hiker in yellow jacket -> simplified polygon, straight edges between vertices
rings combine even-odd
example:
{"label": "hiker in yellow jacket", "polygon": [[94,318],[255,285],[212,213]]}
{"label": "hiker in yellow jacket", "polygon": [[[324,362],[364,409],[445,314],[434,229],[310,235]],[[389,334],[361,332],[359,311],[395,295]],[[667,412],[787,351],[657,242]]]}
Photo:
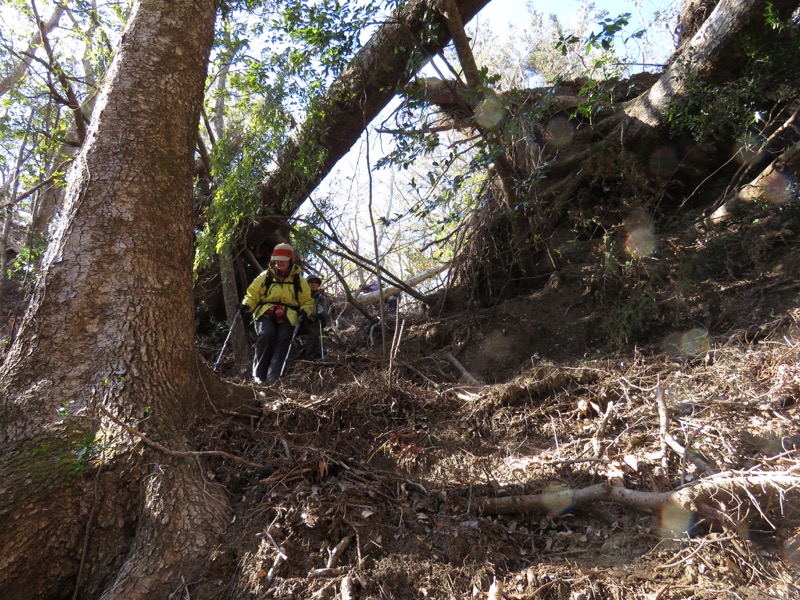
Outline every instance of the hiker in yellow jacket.
{"label": "hiker in yellow jacket", "polygon": [[277,244],[273,251],[268,269],[257,276],[249,286],[242,303],[242,315],[252,315],[257,336],[253,366],[254,383],[273,382],[279,378],[288,353],[294,326],[303,318],[315,313],[315,306],[308,283],[300,274],[301,270],[295,263],[295,254],[290,244]]}

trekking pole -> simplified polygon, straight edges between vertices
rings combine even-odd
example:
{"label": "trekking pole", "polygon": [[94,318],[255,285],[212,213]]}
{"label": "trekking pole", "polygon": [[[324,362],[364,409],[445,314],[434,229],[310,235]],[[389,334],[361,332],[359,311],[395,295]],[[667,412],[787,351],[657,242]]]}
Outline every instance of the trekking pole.
{"label": "trekking pole", "polygon": [[321,360],[325,360],[325,355],[323,341],[323,328],[321,320],[319,324],[320,334],[320,354]]}
{"label": "trekking pole", "polygon": [[300,328],[303,318],[302,313],[298,317],[297,323],[293,331],[290,341],[286,356],[283,362],[280,373],[279,377],[282,377],[287,363],[295,340],[298,332]]}
{"label": "trekking pole", "polygon": [[233,332],[235,326],[236,320],[240,313],[240,310],[236,312],[234,317],[228,333],[224,341],[223,345],[215,362],[213,366],[213,370],[216,371],[224,352]]}

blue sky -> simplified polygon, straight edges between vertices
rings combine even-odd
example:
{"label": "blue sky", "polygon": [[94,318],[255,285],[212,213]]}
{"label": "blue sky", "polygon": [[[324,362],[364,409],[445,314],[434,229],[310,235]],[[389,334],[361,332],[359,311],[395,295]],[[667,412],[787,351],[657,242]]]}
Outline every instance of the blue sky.
{"label": "blue sky", "polygon": [[[536,11],[546,14],[556,14],[564,24],[569,24],[568,17],[577,10],[583,3],[579,0],[560,0],[554,2],[523,0],[491,0],[490,4],[482,11],[481,16],[496,20],[498,26],[509,24],[522,25],[527,22],[528,4],[531,4]],[[666,10],[669,6],[678,3],[667,0],[640,0],[641,10],[637,9],[635,0],[595,0],[595,9],[608,11],[610,17],[614,17],[622,13],[630,13],[635,17],[640,11],[646,18],[655,10]]]}
{"label": "blue sky", "polygon": [[[594,8],[596,12],[607,11],[609,19],[624,13],[631,13],[630,23],[625,32],[626,36],[639,29],[647,28],[649,36],[641,43],[646,43],[648,48],[648,60],[656,59],[660,63],[671,54],[674,44],[672,33],[675,25],[674,19],[668,23],[654,24],[654,13],[675,15],[680,5],[680,0],[594,0]],[[530,22],[529,5],[535,10],[546,15],[555,14],[563,26],[569,28],[573,20],[573,16],[584,3],[580,0],[559,0],[555,1],[535,0],[492,0],[471,23],[472,27],[477,23],[484,25],[489,24],[499,38],[512,26],[518,30],[526,28]]]}

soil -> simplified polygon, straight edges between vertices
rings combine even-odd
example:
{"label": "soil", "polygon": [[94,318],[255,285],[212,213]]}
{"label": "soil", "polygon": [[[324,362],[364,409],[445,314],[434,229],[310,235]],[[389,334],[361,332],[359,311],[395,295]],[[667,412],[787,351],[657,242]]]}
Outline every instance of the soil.
{"label": "soil", "polygon": [[[796,477],[800,463],[800,349],[800,284],[796,279],[800,225],[796,208],[767,208],[715,229],[697,229],[692,219],[662,227],[653,253],[625,256],[623,230],[596,240],[569,240],[559,248],[565,267],[537,288],[489,307],[426,316],[407,303],[389,326],[384,350],[379,330],[357,316],[348,316],[349,327],[327,333],[325,361],[293,361],[290,374],[273,387],[252,387],[252,403],[196,424],[198,448],[226,450],[265,466],[259,470],[220,460],[209,463],[209,477],[226,485],[236,514],[205,581],[186,586],[191,598],[371,598],[401,599],[528,598],[747,599],[800,597],[800,515]],[[725,496],[715,511],[673,512],[670,503],[654,508],[601,498],[585,503],[549,505],[522,502],[557,490],[584,490],[606,481],[647,495],[690,488],[712,477],[750,473],[787,474],[796,483]],[[487,500],[521,497],[510,511],[495,510]],[[662,444],[665,431],[687,452]],[[204,350],[212,358],[217,346]]]}

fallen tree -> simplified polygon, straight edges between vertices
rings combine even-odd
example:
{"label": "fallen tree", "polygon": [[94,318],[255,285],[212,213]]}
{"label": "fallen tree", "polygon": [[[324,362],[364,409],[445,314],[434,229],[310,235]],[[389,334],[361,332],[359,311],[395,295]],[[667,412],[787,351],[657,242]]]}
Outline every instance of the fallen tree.
{"label": "fallen tree", "polygon": [[358,294],[352,300],[362,306],[367,306],[389,298],[397,294],[413,292],[413,288],[443,272],[449,268],[449,263],[445,263],[434,267],[430,268],[404,280],[402,286],[398,285],[386,285],[377,290]]}

